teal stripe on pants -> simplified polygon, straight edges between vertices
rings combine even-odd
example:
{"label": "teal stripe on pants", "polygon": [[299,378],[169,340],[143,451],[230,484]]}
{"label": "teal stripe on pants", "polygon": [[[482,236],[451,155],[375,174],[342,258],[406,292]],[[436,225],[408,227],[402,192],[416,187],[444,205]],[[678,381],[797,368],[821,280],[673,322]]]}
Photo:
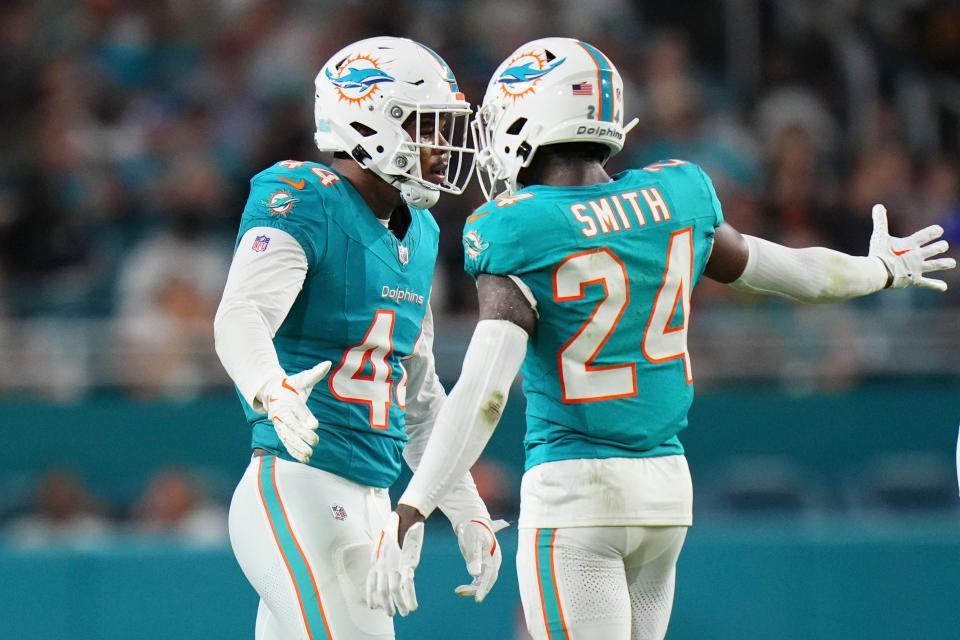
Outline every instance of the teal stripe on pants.
{"label": "teal stripe on pants", "polygon": [[554,640],[567,639],[568,637],[564,629],[562,614],[557,594],[556,578],[553,572],[552,553],[552,545],[557,529],[538,529],[536,545],[537,564],[545,621],[549,639]]}
{"label": "teal stripe on pants", "polygon": [[306,621],[308,634],[312,640],[324,640],[328,639],[319,596],[314,588],[314,582],[310,574],[306,559],[300,552],[288,525],[274,480],[276,456],[264,456],[261,463],[258,481],[267,511],[268,519],[279,543],[282,556],[293,575],[294,585],[300,606]]}

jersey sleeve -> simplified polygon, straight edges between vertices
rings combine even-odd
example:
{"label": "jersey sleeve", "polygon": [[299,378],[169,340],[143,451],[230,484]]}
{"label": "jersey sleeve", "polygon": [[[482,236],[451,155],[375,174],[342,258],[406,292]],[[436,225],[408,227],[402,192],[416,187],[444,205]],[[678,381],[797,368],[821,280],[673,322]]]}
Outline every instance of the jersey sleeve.
{"label": "jersey sleeve", "polygon": [[326,249],[327,233],[327,216],[320,190],[308,172],[289,170],[277,164],[252,178],[250,192],[241,220],[238,241],[250,229],[256,227],[268,227],[280,229],[294,238],[301,246],[307,258],[309,268],[315,268],[323,258]]}
{"label": "jersey sleeve", "polygon": [[724,218],[721,205],[712,181],[703,169],[696,165],[692,165],[698,174],[702,182],[706,197],[711,204],[714,216],[714,228],[718,227],[724,222]]}
{"label": "jersey sleeve", "polygon": [[511,220],[515,217],[516,207],[498,207],[496,202],[486,204],[468,218],[463,231],[464,265],[465,271],[476,279],[480,274],[501,275],[521,274],[526,263],[526,253],[518,232],[520,228]]}
{"label": "jersey sleeve", "polygon": [[695,218],[712,216],[714,228],[719,227],[724,221],[721,204],[717,196],[712,180],[700,166],[694,163],[677,159],[668,159],[646,166],[641,170],[658,174],[663,182],[670,187],[674,198],[679,200],[678,204],[693,213],[688,217]]}
{"label": "jersey sleeve", "polygon": [[215,349],[225,369],[249,406],[259,413],[265,412],[256,395],[270,379],[283,376],[284,371],[279,362],[272,340],[301,290],[307,271],[307,259],[301,245],[290,235],[273,227],[256,226],[244,232],[234,257],[214,323]]}

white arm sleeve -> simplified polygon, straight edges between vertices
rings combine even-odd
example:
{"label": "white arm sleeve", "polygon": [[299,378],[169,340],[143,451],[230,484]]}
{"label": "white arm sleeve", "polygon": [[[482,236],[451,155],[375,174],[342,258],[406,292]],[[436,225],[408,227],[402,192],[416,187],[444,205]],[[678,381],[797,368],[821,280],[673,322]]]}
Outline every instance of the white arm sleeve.
{"label": "white arm sleeve", "polygon": [[455,485],[477,460],[497,425],[508,398],[510,387],[518,372],[525,355],[528,338],[527,333],[517,325],[505,320],[483,320],[478,323],[465,356],[460,378],[438,414],[433,433],[428,442],[419,466],[399,502],[413,507],[428,517],[440,500]]}
{"label": "white arm sleeve", "polygon": [[[409,440],[403,452],[404,458],[412,470],[417,470],[446,394],[436,374],[433,347],[434,330],[432,310],[428,303],[421,333],[412,356],[403,362],[408,376],[406,411],[406,430]],[[484,503],[480,497],[470,473],[465,471],[453,485],[438,505],[456,530],[457,525],[473,518],[490,518]]]}
{"label": "white arm sleeve", "polygon": [[[286,375],[279,362],[271,339],[285,318],[301,289],[307,273],[307,258],[299,242],[289,234],[276,228],[256,227],[247,231],[241,239],[233,258],[222,299],[213,322],[216,351],[224,367],[244,398],[256,412],[265,412],[257,394],[269,380]],[[266,236],[270,239],[264,250],[256,251],[252,248],[257,236]]]}
{"label": "white arm sleeve", "polygon": [[888,271],[880,259],[875,257],[858,257],[821,247],[793,249],[756,237],[744,235],[749,251],[747,264],[741,276],[730,285],[736,289],[752,293],[774,295],[800,302],[817,303],[833,302],[863,296],[883,289],[888,279]]}

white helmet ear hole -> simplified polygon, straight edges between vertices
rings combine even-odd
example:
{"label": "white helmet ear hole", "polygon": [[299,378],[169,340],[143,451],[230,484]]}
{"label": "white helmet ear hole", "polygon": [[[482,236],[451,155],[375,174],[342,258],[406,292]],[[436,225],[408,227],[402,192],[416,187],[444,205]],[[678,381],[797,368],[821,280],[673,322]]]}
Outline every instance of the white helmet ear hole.
{"label": "white helmet ear hole", "polygon": [[377,134],[377,131],[366,125],[356,121],[350,123],[351,127],[358,132],[361,136],[366,137],[370,137]]}
{"label": "white helmet ear hole", "polygon": [[354,148],[350,153],[354,160],[363,167],[367,166],[367,161],[373,159],[370,155],[362,146],[358,144]]}
{"label": "white helmet ear hole", "polygon": [[521,117],[514,121],[505,132],[506,134],[511,135],[516,135],[520,133],[524,126],[527,122],[527,118]]}
{"label": "white helmet ear hole", "polygon": [[527,142],[523,142],[518,146],[516,154],[525,161],[529,158],[532,148]]}

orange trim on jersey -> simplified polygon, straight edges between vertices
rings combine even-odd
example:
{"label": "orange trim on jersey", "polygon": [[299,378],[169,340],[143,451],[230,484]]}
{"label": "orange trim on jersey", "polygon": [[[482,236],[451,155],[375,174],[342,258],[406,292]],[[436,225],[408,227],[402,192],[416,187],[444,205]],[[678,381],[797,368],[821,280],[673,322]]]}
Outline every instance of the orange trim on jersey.
{"label": "orange trim on jersey", "polygon": [[[667,257],[661,281],[654,299],[650,314],[643,331],[641,342],[641,350],[645,358],[652,363],[659,364],[679,359],[683,361],[684,365],[685,380],[688,385],[694,382],[689,361],[689,353],[687,345],[683,352],[662,358],[655,358],[646,351],[646,337],[651,325],[670,270],[670,260],[674,242],[680,235],[685,235],[689,244],[689,248],[691,259],[689,267],[688,282],[689,293],[692,294],[693,278],[693,259],[694,254],[693,239],[693,227],[686,227],[671,233],[667,250]],[[675,332],[689,326],[690,310],[686,304],[683,305],[684,312],[682,324],[678,327],[669,327],[670,323],[675,315],[678,304],[682,300],[683,284],[681,280],[677,295],[673,302],[671,315],[667,317],[666,323],[661,332],[663,334]]]}
{"label": "orange trim on jersey", "polygon": [[[557,364],[562,396],[561,401],[565,404],[574,404],[632,397],[637,396],[636,363],[625,363],[605,365],[597,365],[593,364],[616,329],[630,302],[629,280],[625,265],[612,251],[605,247],[586,250],[566,256],[553,270],[553,297],[555,302],[583,300],[586,296],[586,287],[599,284],[603,287],[604,295],[597,303],[587,320],[567,342],[559,350],[557,356]],[[580,398],[568,398],[565,383],[563,368],[563,354],[580,336],[592,322],[609,295],[606,277],[579,282],[579,293],[571,296],[560,296],[557,291],[557,279],[560,268],[568,261],[587,255],[605,253],[616,262],[622,272],[625,285],[625,297],[623,305],[598,346],[583,364],[585,372],[601,371],[627,368],[631,371],[632,391],[601,396],[592,396]]]}
{"label": "orange trim on jersey", "polygon": [[689,163],[687,161],[676,159],[671,159],[653,163],[642,168],[643,171],[658,172],[665,168],[681,166]]}
{"label": "orange trim on jersey", "polygon": [[486,211],[482,212],[478,212],[473,214],[467,218],[466,223],[469,224],[480,218],[484,217],[490,213],[490,211]]}
{"label": "orange trim on jersey", "polygon": [[670,313],[669,313],[666,324],[664,326],[662,333],[666,334],[669,333],[674,333],[683,330],[684,326],[682,322],[679,326],[670,327],[670,323],[675,316],[683,294],[683,286],[677,288],[678,289],[673,301]]}
{"label": "orange trim on jersey", "polygon": [[[379,430],[388,430],[390,425],[390,408],[393,403],[393,368],[389,361],[394,350],[393,335],[396,319],[395,311],[387,309],[376,309],[373,319],[360,343],[345,350],[340,362],[328,379],[328,386],[333,396],[342,401],[367,405],[369,409],[369,423],[371,428]],[[361,398],[341,396],[334,387],[334,381],[344,367],[351,352],[358,347],[366,343],[375,327],[380,313],[390,317],[389,335],[389,345],[383,357],[387,372],[384,382],[389,388],[388,397],[385,403],[385,422],[381,424],[374,424],[374,401]],[[351,380],[376,381],[377,368],[375,363],[371,360],[371,354],[380,345],[374,345],[365,350],[361,358],[360,366],[350,375]],[[373,372],[369,376],[365,376],[360,373],[369,361]]]}

